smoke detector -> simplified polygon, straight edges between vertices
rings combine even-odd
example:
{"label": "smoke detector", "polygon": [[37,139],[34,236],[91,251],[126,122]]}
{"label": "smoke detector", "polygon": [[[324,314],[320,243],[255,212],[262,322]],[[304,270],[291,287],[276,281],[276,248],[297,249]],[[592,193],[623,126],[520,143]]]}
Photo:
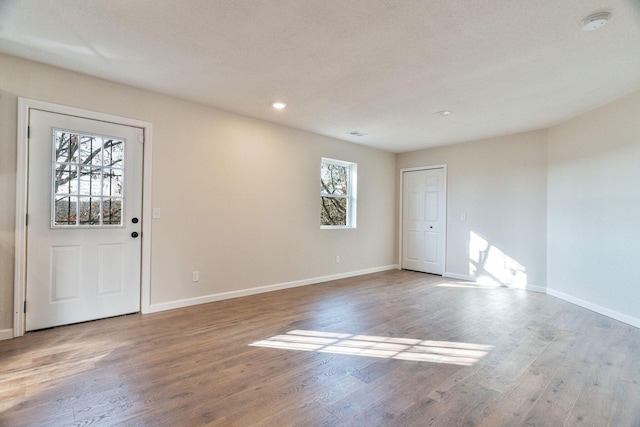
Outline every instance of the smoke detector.
{"label": "smoke detector", "polygon": [[582,29],[586,31],[590,31],[598,29],[605,25],[610,17],[610,13],[606,12],[598,12],[600,13],[595,13],[586,17],[581,23]]}

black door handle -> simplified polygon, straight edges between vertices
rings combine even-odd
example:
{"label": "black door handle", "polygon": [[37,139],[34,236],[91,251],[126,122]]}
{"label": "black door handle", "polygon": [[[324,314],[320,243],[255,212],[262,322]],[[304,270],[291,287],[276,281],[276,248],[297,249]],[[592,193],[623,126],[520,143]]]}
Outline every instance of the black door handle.
{"label": "black door handle", "polygon": [[136,224],[137,222],[138,224],[139,220],[137,217],[133,217],[135,218],[132,218],[132,223]]}
{"label": "black door handle", "polygon": [[131,233],[131,237],[136,238],[139,236],[138,232],[135,232],[135,231]]}

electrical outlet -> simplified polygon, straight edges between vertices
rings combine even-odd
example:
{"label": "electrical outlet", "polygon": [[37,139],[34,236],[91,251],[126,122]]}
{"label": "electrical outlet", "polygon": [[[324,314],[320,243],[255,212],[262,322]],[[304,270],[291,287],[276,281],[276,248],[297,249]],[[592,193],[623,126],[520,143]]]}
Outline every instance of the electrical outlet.
{"label": "electrical outlet", "polygon": [[335,261],[338,265],[341,261],[341,259],[339,255],[335,257]]}
{"label": "electrical outlet", "polygon": [[193,271],[192,274],[192,282],[198,282],[200,280],[199,271]]}

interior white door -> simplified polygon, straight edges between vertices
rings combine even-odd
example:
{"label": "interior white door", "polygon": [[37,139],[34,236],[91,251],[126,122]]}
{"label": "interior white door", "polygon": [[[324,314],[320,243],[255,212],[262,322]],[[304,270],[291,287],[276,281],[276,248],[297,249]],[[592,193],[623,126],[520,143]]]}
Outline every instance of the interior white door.
{"label": "interior white door", "polygon": [[29,123],[29,146],[26,287],[26,331],[33,330],[136,312],[140,310],[140,290],[142,197],[143,129],[43,111],[30,110]]}
{"label": "interior white door", "polygon": [[444,168],[428,169],[403,172],[403,192],[402,196],[403,210],[402,226],[403,234],[402,267],[406,269],[441,275],[444,274],[444,255],[446,232],[446,193]]}

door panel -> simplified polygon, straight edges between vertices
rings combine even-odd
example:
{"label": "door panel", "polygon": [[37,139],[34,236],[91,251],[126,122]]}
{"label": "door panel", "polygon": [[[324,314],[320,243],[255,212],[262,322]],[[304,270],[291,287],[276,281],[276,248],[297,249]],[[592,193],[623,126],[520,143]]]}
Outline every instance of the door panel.
{"label": "door panel", "polygon": [[438,213],[439,209],[438,202],[438,195],[439,197],[438,191],[425,191],[425,216],[424,220],[427,221],[438,222]]}
{"label": "door panel", "polygon": [[52,246],[50,250],[50,254],[51,279],[50,283],[51,287],[51,302],[58,302],[67,301],[80,298],[80,269],[77,261],[80,257],[80,246]]}
{"label": "door panel", "polygon": [[408,193],[407,198],[408,196],[408,208],[407,217],[409,221],[419,221],[421,213],[420,210],[420,193],[413,191]]}
{"label": "door panel", "polygon": [[446,229],[446,194],[444,168],[429,169],[403,172],[403,192],[402,196],[403,210],[402,227],[403,233],[402,268],[436,274],[444,274],[445,269],[444,262],[445,233]]}
{"label": "door panel", "polygon": [[141,233],[141,221],[132,222],[133,217],[141,219],[142,207],[142,170],[143,150],[142,129],[31,109],[29,121],[30,130],[29,147],[26,295],[26,331],[130,313],[140,311],[140,278],[141,238],[132,238],[132,232]]}
{"label": "door panel", "polygon": [[431,174],[426,176],[425,177],[425,185],[428,187],[439,187],[440,180],[440,176],[438,175]]}
{"label": "door panel", "polygon": [[425,232],[425,240],[424,261],[428,263],[438,263],[438,233],[430,232]]}
{"label": "door panel", "polygon": [[407,246],[406,255],[407,259],[414,261],[419,261],[421,252],[420,250],[421,240],[419,231],[409,231],[407,234]]}

